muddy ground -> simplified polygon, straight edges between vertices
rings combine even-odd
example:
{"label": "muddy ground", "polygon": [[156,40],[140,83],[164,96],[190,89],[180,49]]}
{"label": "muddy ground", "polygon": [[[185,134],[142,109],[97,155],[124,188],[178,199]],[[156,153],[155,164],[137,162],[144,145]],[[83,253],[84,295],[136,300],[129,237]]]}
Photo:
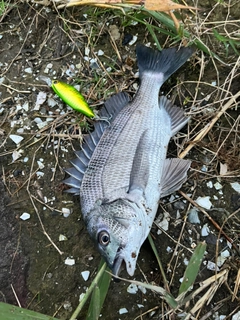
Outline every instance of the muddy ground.
{"label": "muddy ground", "polygon": [[[68,319],[78,304],[79,296],[86,291],[95,275],[100,261],[100,257],[89,237],[81,217],[79,199],[63,192],[66,187],[61,181],[66,177],[63,169],[70,166],[68,160],[74,158],[73,150],[80,148],[82,134],[92,127],[91,122],[62,103],[45,83],[39,80],[39,75],[60,79],[71,84],[79,84],[81,92],[94,108],[98,108],[107,96],[125,89],[132,96],[136,90],[136,78],[135,47],[136,43],[154,43],[150,34],[141,24],[133,25],[129,17],[124,17],[116,11],[78,7],[58,11],[53,7],[24,2],[7,3],[0,17],[0,91],[0,219],[0,296],[2,301],[28,308],[61,319]],[[240,149],[239,106],[235,100],[232,109],[227,110],[203,139],[198,141],[185,158],[193,160],[189,178],[181,190],[195,199],[208,196],[213,205],[207,212],[233,241],[231,246],[203,213],[199,212],[199,223],[190,223],[186,214],[192,208],[180,193],[161,201],[159,212],[161,220],[168,224],[167,230],[160,233],[156,223],[152,229],[152,234],[159,252],[172,294],[176,297],[186,265],[196,244],[204,239],[207,243],[207,251],[196,284],[215,274],[206,266],[209,261],[214,263],[221,252],[227,252],[227,259],[219,268],[219,272],[225,268],[229,269],[226,281],[219,287],[210,303],[205,303],[196,318],[218,319],[221,314],[229,319],[239,311],[239,294],[232,300],[236,277],[240,262],[236,249],[240,250],[240,192],[232,188],[231,183],[239,181]],[[210,21],[232,21],[228,30],[231,38],[236,39],[239,28],[238,3],[218,3],[206,0],[203,11],[199,13],[199,30],[192,29],[196,37],[202,32],[203,39],[225,64],[199,52],[173,77],[162,87],[162,92],[169,95],[185,108],[193,116],[190,125],[170,143],[169,156],[175,156],[186,148],[201,129],[210,122],[225,103],[239,90],[238,54],[228,42],[219,42],[212,35]],[[102,319],[160,319],[168,309],[156,293],[138,290],[136,294],[127,293],[128,282],[112,283],[102,311]],[[155,257],[147,240],[142,248],[134,278],[139,281],[147,281],[163,286],[162,278]],[[165,35],[158,33],[159,41],[168,46],[173,42]],[[90,271],[90,277],[86,282],[80,274],[84,271]],[[14,143],[12,134],[24,138],[18,143]],[[64,264],[67,258],[75,259],[75,265]],[[135,44],[130,45],[129,40],[136,34],[138,38]],[[22,213],[28,213],[31,217],[25,221],[21,219]],[[129,313],[119,314],[120,308],[126,308]],[[226,30],[227,26],[219,23],[219,30]],[[39,93],[47,96],[39,102]],[[200,299],[200,295],[191,303],[191,307]],[[59,241],[59,235],[65,236],[66,241]],[[67,218],[63,216],[66,211],[71,212]],[[188,22],[194,19],[183,15]],[[78,319],[85,319],[84,311]],[[121,276],[129,278],[124,271]],[[182,312],[189,310],[188,305]]]}

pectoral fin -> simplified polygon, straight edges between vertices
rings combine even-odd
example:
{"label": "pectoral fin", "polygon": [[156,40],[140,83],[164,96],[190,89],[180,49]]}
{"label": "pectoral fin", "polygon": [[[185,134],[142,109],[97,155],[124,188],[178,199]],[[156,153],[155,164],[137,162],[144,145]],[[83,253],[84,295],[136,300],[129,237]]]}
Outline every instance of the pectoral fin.
{"label": "pectoral fin", "polygon": [[129,194],[136,193],[140,194],[142,195],[146,187],[148,181],[149,175],[149,164],[148,149],[147,151],[146,146],[147,144],[143,141],[146,139],[147,129],[142,135],[138,143],[135,153],[132,165],[132,168],[130,176]]}
{"label": "pectoral fin", "polygon": [[161,198],[166,196],[180,189],[180,188],[187,178],[187,172],[190,167],[191,163],[191,161],[174,158],[170,159],[166,159],[164,163],[163,174],[162,173],[161,184]]}

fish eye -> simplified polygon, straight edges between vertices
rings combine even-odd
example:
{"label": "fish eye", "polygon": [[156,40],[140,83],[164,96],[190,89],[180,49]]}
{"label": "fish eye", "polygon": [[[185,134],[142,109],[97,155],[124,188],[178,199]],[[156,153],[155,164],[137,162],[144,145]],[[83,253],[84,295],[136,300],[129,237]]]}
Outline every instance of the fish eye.
{"label": "fish eye", "polygon": [[53,84],[57,84],[58,82],[58,80],[53,80],[53,82],[52,80]]}
{"label": "fish eye", "polygon": [[110,236],[108,232],[106,231],[101,231],[98,236],[98,241],[101,245],[106,246],[109,244],[110,240]]}

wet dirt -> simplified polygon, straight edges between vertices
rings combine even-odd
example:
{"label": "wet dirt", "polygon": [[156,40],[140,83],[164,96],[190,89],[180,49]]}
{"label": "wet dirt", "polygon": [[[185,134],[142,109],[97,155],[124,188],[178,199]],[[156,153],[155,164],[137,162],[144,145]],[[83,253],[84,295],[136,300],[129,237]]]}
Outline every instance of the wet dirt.
{"label": "wet dirt", "polygon": [[[78,304],[80,294],[84,293],[94,277],[100,261],[100,257],[88,235],[81,217],[79,199],[63,192],[65,187],[62,181],[66,176],[63,169],[70,166],[68,161],[74,157],[74,150],[79,150],[81,141],[80,131],[85,132],[91,125],[84,117],[67,108],[37,76],[42,75],[59,78],[67,82],[80,84],[80,91],[95,106],[99,106],[106,97],[117,91],[126,90],[131,94],[135,92],[135,75],[136,69],[134,46],[122,46],[121,42],[126,34],[136,34],[136,26],[124,26],[119,17],[110,11],[96,9],[93,16],[89,8],[74,8],[61,11],[61,20],[54,8],[34,4],[18,2],[15,6],[10,5],[5,15],[1,17],[0,62],[1,73],[0,142],[0,213],[0,265],[1,301],[17,305],[14,290],[21,306],[62,319],[68,319]],[[218,242],[219,234],[204,215],[200,215],[200,224],[193,224],[184,218],[189,204],[178,193],[173,200],[163,199],[160,204],[159,213],[168,212],[169,230],[161,233],[154,223],[152,234],[161,257],[163,266],[167,273],[171,293],[176,297],[186,265],[184,261],[190,259],[195,243],[205,240],[207,244],[207,251],[204,261],[215,261],[217,242],[219,251],[228,249],[231,257],[228,262],[231,267],[227,286],[222,286],[215,295],[213,300],[200,311],[203,316],[216,307],[218,314],[229,315],[238,308],[238,300],[231,301],[230,290],[233,290],[239,259],[224,237]],[[224,220],[233,212],[238,210],[240,205],[239,193],[231,188],[230,183],[239,180],[239,172],[227,179],[220,179],[222,190],[206,186],[210,179],[214,183],[218,181],[220,163],[227,163],[230,171],[238,171],[239,157],[239,124],[229,134],[229,128],[234,125],[239,113],[237,109],[229,112],[229,117],[221,118],[217,126],[186,156],[193,160],[193,170],[182,190],[187,193],[194,193],[195,200],[198,196],[209,196],[214,206],[208,212],[224,230],[239,248],[239,212],[230,219]],[[134,319],[149,310],[154,309],[153,314],[149,311],[143,319],[159,319],[162,311],[162,301],[157,294],[148,290],[144,294],[140,289],[135,295],[127,292],[128,283],[123,281],[117,283],[112,281],[102,312],[102,319]],[[141,250],[134,279],[151,282],[163,286],[162,280],[156,260],[147,240]],[[169,92],[177,97],[177,101],[183,105],[184,96],[195,94],[195,87],[189,83],[174,91],[177,79],[168,82],[161,90],[165,93]],[[177,73],[179,80],[198,81],[199,67],[189,63]],[[207,105],[216,98],[213,89],[202,84],[198,92],[210,98],[200,102]],[[215,80],[215,66],[208,60],[209,67],[204,72],[205,81]],[[214,274],[203,264],[195,285]],[[121,37],[113,41],[108,31],[107,23],[117,26]],[[170,144],[169,156],[175,156],[183,139],[179,138]],[[221,86],[232,68],[219,64]],[[101,49],[105,55],[93,61],[86,59],[86,47],[91,47],[91,57],[96,58],[96,52]],[[200,113],[193,118],[204,125],[210,118],[209,114]],[[39,92],[47,92],[47,100],[37,107],[36,103]],[[238,91],[239,76],[233,80],[230,90],[233,94]],[[18,146],[10,137],[13,133],[24,138]],[[202,236],[201,231],[205,223],[210,229],[208,236]],[[137,41],[146,42],[151,38],[149,34],[142,34]],[[80,273],[90,270],[90,278],[86,282]],[[24,212],[30,214],[30,219],[23,221],[20,217]],[[223,146],[213,162],[213,155],[219,145]],[[120,49],[120,61],[114,48],[115,41]],[[207,166],[209,177],[200,171],[203,165]],[[67,257],[76,261],[72,266],[65,264]],[[104,70],[100,72],[94,67],[101,62]],[[225,8],[217,10],[217,14],[227,15]],[[120,315],[119,308],[127,308],[128,313]],[[225,46],[218,54],[225,58]],[[63,214],[67,208],[71,213],[67,218]],[[59,235],[64,235],[67,241],[59,241]],[[238,147],[229,147],[232,140]],[[85,310],[78,319],[85,319]],[[205,7],[212,8],[211,3],[207,1]],[[179,238],[181,243],[173,254]],[[124,270],[121,277],[129,278]],[[138,35],[142,32],[142,27],[138,26]],[[46,126],[37,126],[45,121]],[[105,70],[111,68],[109,75]],[[209,319],[214,317],[209,312]],[[219,131],[223,127],[228,129]]]}

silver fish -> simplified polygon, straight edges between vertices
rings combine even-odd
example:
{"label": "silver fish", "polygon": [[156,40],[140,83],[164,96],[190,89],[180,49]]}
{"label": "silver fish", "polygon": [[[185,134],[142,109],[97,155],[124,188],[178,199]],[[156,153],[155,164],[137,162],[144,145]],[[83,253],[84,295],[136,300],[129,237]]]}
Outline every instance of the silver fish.
{"label": "silver fish", "polygon": [[90,235],[96,243],[99,251],[106,261],[114,274],[118,274],[124,260],[129,275],[133,276],[136,266],[137,259],[141,246],[149,233],[158,208],[159,199],[179,189],[186,178],[191,162],[187,160],[175,159],[166,159],[166,154],[169,141],[188,121],[181,109],[175,106],[165,96],[159,97],[159,90],[162,85],[193,53],[193,48],[172,48],[156,51],[139,44],[136,49],[141,83],[135,96],[131,102],[126,93],[119,93],[108,99],[100,112],[100,118],[110,118],[110,123],[103,121],[95,122],[95,130],[84,138],[81,151],[76,152],[77,158],[71,162],[74,167],[66,170],[70,176],[65,183],[72,187],[68,191],[80,196],[82,215]]}

